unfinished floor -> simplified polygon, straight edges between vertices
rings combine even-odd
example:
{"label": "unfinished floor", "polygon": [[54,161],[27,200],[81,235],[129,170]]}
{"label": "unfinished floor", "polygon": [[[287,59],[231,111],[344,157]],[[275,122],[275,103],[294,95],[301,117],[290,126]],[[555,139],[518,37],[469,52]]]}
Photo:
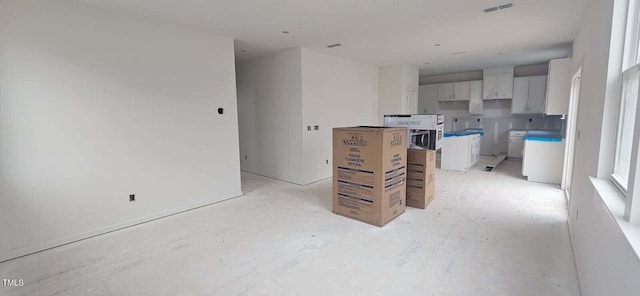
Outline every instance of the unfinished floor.
{"label": "unfinished floor", "polygon": [[518,175],[521,163],[507,160],[492,172],[481,171],[482,161],[467,173],[437,171],[436,198],[426,210],[408,208],[405,213],[381,229],[331,213],[331,180],[326,180],[304,187],[249,174],[242,175],[244,196],[155,221],[6,262],[0,264],[0,278],[24,278],[25,286],[16,288],[0,287],[0,295],[330,295],[579,295],[577,280],[567,224],[566,199],[557,186],[528,182]]}

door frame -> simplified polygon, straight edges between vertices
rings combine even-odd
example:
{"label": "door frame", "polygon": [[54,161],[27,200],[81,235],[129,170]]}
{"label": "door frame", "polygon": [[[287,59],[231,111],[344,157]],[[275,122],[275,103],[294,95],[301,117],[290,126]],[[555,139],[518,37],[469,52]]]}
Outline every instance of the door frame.
{"label": "door frame", "polygon": [[567,117],[565,152],[561,188],[565,193],[567,199],[570,199],[570,192],[574,166],[575,148],[575,144],[579,137],[577,134],[577,119],[580,94],[582,71],[582,65],[572,77],[571,84],[569,106]]}

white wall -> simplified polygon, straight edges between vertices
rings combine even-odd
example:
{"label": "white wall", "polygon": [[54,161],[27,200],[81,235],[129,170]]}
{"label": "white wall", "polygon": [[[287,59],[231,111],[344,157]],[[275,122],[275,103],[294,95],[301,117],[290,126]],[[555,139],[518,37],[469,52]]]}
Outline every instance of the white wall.
{"label": "white wall", "polygon": [[396,65],[394,66],[383,66],[379,67],[378,78],[379,78],[378,87],[379,104],[378,105],[379,110],[378,121],[379,125],[383,123],[384,114],[402,114],[403,78],[403,70],[402,65]]}
{"label": "white wall", "polygon": [[[332,173],[332,128],[337,127],[377,124],[378,102],[377,92],[378,82],[378,72],[376,66],[337,57],[303,48],[302,53],[302,72],[303,122],[302,127],[304,147],[303,156],[303,173],[304,179],[302,183],[306,184],[330,177]],[[313,130],[314,125],[319,125],[319,130]],[[311,126],[313,131],[307,131],[307,126]]]}
{"label": "white wall", "polygon": [[377,67],[370,65],[321,53],[304,48],[296,48],[257,58],[238,65],[238,102],[239,114],[241,166],[243,171],[304,185],[332,176],[332,128],[337,127],[376,124],[377,110]]}
{"label": "white wall", "polygon": [[[419,96],[418,92],[419,74],[419,70],[417,67],[408,65],[394,65],[392,66],[385,66],[379,67],[379,72],[378,76],[379,80],[378,84],[379,108],[378,123],[382,125],[383,119],[385,114],[414,114],[418,113],[417,104]],[[415,106],[405,106],[404,100],[408,92],[414,92],[416,100]]]}
{"label": "white wall", "polygon": [[[239,166],[233,40],[164,23],[94,10],[62,1],[25,1],[0,1],[0,150],[0,261],[231,197],[241,194]],[[129,202],[129,194],[136,194],[136,202]],[[219,107],[225,108],[224,116],[216,114]]]}
{"label": "white wall", "polygon": [[301,169],[302,155],[302,76],[301,49],[297,48],[278,52],[267,56],[261,57],[238,64],[237,75],[239,123],[240,133],[240,147],[241,169],[245,171],[277,179],[300,184],[304,183]]}
{"label": "white wall", "polygon": [[[603,203],[599,195],[595,193],[588,176],[605,177],[598,171],[599,167],[608,167],[607,163],[611,161],[611,157],[600,157],[604,149],[601,134],[603,127],[612,123],[603,121],[603,112],[615,97],[606,95],[608,75],[616,75],[608,72],[609,66],[609,49],[612,24],[613,0],[593,0],[589,3],[580,32],[574,42],[573,54],[574,70],[583,67],[577,122],[577,128],[580,132],[580,138],[576,141],[575,158],[572,185],[569,206],[569,223],[572,231],[576,260],[581,291],[583,295],[640,295],[640,261],[609,210]],[[606,137],[613,136],[608,131]]]}

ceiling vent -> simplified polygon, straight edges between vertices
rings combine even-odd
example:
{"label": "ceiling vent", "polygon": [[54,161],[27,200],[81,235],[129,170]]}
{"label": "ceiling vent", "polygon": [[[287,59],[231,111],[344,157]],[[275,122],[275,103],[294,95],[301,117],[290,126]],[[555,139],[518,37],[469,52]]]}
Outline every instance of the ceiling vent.
{"label": "ceiling vent", "polygon": [[507,3],[509,4],[505,4],[494,7],[487,8],[483,10],[486,13],[493,12],[498,10],[507,9],[513,7],[513,3]]}

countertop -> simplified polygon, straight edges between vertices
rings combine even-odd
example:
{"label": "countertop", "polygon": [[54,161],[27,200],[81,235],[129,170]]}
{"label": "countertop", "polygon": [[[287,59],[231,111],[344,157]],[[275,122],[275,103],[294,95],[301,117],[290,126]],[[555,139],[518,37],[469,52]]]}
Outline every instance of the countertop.
{"label": "countertop", "polygon": [[453,131],[444,133],[444,137],[456,137],[473,135],[478,134],[483,137],[484,133],[481,129],[474,128],[470,128],[468,129],[457,131]]}
{"label": "countertop", "polygon": [[561,132],[558,130],[528,130],[526,135],[523,140],[535,141],[552,142],[560,142],[563,140]]}

